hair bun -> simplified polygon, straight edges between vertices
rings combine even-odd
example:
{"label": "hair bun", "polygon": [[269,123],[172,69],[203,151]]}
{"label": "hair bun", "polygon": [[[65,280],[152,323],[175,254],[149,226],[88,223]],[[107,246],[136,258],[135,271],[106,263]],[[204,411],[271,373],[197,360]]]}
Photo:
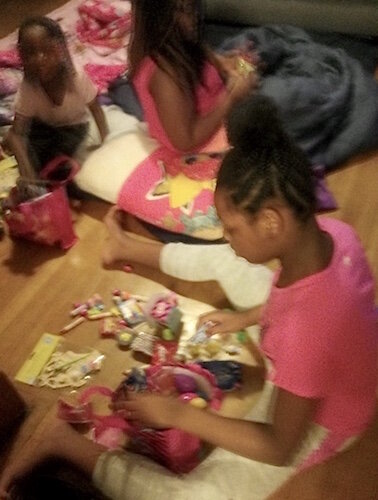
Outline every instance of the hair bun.
{"label": "hair bun", "polygon": [[246,153],[253,150],[257,147],[261,149],[269,148],[281,141],[284,131],[283,131],[277,108],[271,99],[262,95],[252,95],[235,105],[232,109],[226,121],[227,134],[230,144],[236,148],[241,148]]}

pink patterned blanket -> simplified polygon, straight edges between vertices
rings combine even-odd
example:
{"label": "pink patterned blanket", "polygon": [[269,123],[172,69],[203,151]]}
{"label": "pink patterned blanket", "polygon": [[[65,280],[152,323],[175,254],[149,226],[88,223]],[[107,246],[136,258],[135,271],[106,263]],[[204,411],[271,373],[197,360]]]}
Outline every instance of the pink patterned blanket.
{"label": "pink patterned blanket", "polygon": [[[127,48],[129,37],[131,18],[131,5],[128,0],[72,0],[50,13],[49,17],[59,22],[65,34],[74,64],[85,69],[97,87],[99,93],[106,92],[109,84],[127,69]],[[13,110],[14,96],[22,77],[22,69],[20,65],[17,48],[17,30],[6,37],[0,40],[0,125],[9,124],[13,117]]]}

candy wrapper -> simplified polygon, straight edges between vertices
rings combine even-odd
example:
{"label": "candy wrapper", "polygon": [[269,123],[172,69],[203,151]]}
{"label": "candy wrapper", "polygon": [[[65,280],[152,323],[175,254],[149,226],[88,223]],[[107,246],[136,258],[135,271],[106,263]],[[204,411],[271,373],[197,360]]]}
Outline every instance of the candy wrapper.
{"label": "candy wrapper", "polygon": [[98,351],[93,349],[82,349],[78,348],[64,349],[61,345],[52,355],[40,374],[38,378],[37,383],[40,387],[45,386],[55,389],[69,387],[73,387],[77,388],[83,386],[94,372],[100,370],[105,356]]}

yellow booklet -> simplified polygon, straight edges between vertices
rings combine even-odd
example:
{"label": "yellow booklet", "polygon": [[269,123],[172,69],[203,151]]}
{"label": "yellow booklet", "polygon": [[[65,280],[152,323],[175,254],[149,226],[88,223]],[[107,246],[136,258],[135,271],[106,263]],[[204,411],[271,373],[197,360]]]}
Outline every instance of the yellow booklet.
{"label": "yellow booklet", "polygon": [[16,184],[17,179],[19,176],[19,172],[17,166],[17,162],[14,156],[8,156],[0,161],[0,198],[4,198],[7,197],[10,191]]}
{"label": "yellow booklet", "polygon": [[62,339],[61,336],[53,335],[48,333],[44,333],[36,345],[28,358],[24,363],[16,375],[15,380],[31,385],[35,385],[37,379],[43,368]]}

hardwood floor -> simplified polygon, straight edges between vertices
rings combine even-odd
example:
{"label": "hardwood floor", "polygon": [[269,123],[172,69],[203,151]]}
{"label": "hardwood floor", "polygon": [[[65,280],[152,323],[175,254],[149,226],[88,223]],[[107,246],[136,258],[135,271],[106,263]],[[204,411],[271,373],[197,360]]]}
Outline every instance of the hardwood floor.
{"label": "hardwood floor", "polygon": [[[1,272],[0,293],[2,307],[0,337],[0,367],[12,379],[43,332],[56,332],[66,321],[72,302],[90,297],[95,291],[107,298],[114,287],[129,289],[144,294],[146,283],[135,275],[103,270],[100,265],[101,250],[106,233],[102,219],[108,208],[106,202],[84,202],[81,210],[75,214],[75,230],[79,237],[79,243],[66,253],[58,250],[21,241],[11,241],[6,235],[0,243],[0,268]],[[323,464],[293,478],[272,499],[309,500],[373,500],[378,498],[378,420],[361,442],[328,463]],[[356,157],[327,177],[328,184],[339,205],[339,209],[331,214],[353,225],[358,232],[378,283],[378,152]],[[223,307],[226,302],[221,290],[213,283],[200,284],[184,282],[163,275],[159,272],[140,266],[135,271],[154,281],[148,283],[149,290],[153,291],[158,289],[154,282],[159,282],[182,295],[206,302],[216,307]],[[18,26],[23,17],[32,13],[44,14],[66,2],[62,0],[44,0],[28,2],[24,0],[2,0],[1,7],[0,36],[4,36]],[[15,384],[32,410],[27,425],[22,427],[18,434],[18,442],[24,442],[30,438],[32,430],[54,404],[58,395],[53,391],[44,392],[42,396],[33,387]],[[135,362],[124,357],[124,353],[114,348],[110,340],[100,345],[112,359],[112,369],[105,368],[100,380],[114,380],[114,368],[119,374],[126,363]],[[86,323],[80,330],[72,331],[67,338],[85,345],[98,345],[98,334]],[[12,442],[9,446],[8,453],[16,453],[20,449]],[[253,390],[258,388],[257,378]]]}

